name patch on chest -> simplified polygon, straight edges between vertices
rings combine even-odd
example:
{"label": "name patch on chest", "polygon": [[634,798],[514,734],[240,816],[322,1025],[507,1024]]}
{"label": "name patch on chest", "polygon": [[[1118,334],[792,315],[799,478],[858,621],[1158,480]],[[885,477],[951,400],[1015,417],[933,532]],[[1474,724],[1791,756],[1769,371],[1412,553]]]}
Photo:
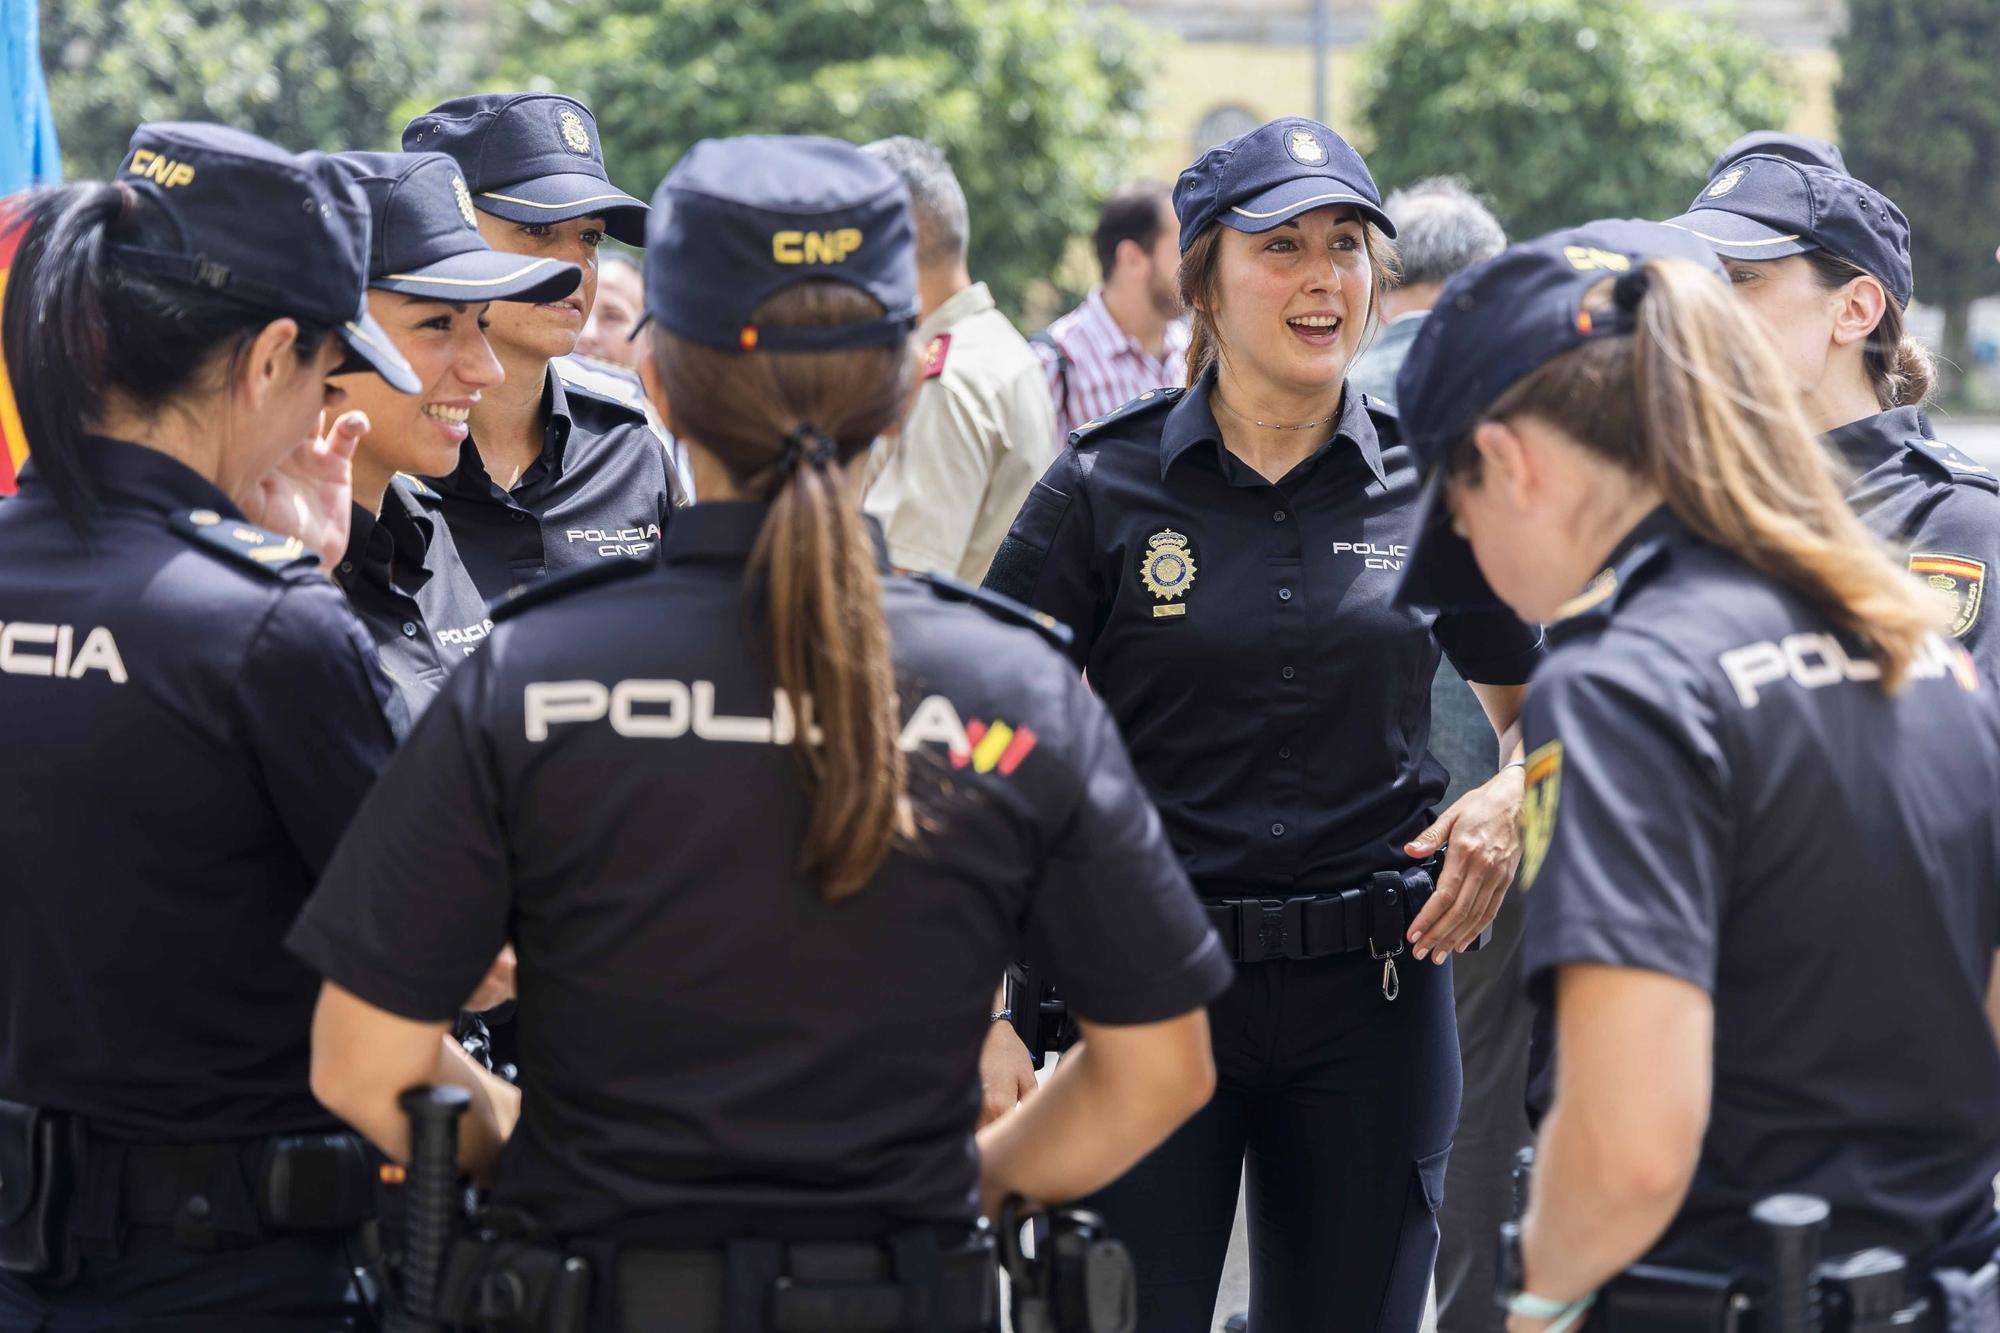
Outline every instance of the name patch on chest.
{"label": "name patch on chest", "polygon": [[1333,542],[1332,547],[1334,556],[1362,556],[1366,569],[1389,571],[1401,570],[1408,555],[1408,546],[1403,544],[1381,544],[1365,542]]}
{"label": "name patch on chest", "polygon": [[75,626],[16,621],[0,624],[0,674],[76,680],[92,672],[101,673],[117,684],[126,684],[129,678],[115,639],[107,627],[92,627],[79,636]]}
{"label": "name patch on chest", "polygon": [[582,542],[594,545],[599,557],[634,556],[646,554],[661,538],[661,527],[656,523],[621,529],[566,529],[566,540],[572,544]]}

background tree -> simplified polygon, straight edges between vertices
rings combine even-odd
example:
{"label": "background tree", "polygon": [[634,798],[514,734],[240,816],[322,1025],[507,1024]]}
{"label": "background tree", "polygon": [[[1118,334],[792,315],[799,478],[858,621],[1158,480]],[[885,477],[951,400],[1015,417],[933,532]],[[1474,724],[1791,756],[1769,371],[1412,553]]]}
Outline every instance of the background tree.
{"label": "background tree", "polygon": [[973,276],[989,282],[1002,306],[1017,311],[1030,284],[1054,275],[1069,237],[1090,231],[1099,199],[1118,184],[1140,127],[1143,79],[1141,39],[1128,19],[1086,11],[1077,0],[596,0],[505,0],[501,13],[502,83],[577,92],[595,110],[613,179],[644,198],[688,145],[704,137],[749,133],[814,133],[864,142],[893,133],[927,137],[946,151],[969,199]]}
{"label": "background tree", "polygon": [[1412,0],[1386,13],[1368,48],[1363,103],[1370,167],[1385,190],[1431,174],[1461,174],[1488,196],[1509,234],[1524,237],[1603,216],[1658,218],[1680,213],[1700,188],[1715,154],[1747,129],[1782,124],[1789,100],[1761,43],[1722,23],[1650,8],[1641,0]]}
{"label": "background tree", "polygon": [[117,169],[132,129],[143,120],[206,119],[245,128],[293,149],[395,148],[402,122],[391,115],[403,99],[451,87],[455,71],[440,64],[439,15],[436,0],[42,0],[42,54],[68,175],[101,177]]}
{"label": "background tree", "polygon": [[1849,28],[1835,42],[1844,72],[1835,92],[1843,152],[1850,170],[1894,199],[1910,218],[1917,298],[1942,309],[1945,317],[1941,351],[1949,364],[1940,367],[1948,392],[1956,388],[1960,368],[1968,366],[1968,314],[1971,301],[2000,293],[2000,268],[1993,251],[2000,238],[2000,97],[1995,73],[2000,70],[2000,9],[1990,0],[1848,0]]}

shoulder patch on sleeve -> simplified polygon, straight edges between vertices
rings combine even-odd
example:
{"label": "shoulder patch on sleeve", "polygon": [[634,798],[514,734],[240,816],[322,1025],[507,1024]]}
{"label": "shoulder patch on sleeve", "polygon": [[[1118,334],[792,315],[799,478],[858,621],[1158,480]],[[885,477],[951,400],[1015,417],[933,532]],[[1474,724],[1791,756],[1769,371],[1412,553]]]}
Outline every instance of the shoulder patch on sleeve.
{"label": "shoulder patch on sleeve", "polygon": [[921,378],[928,379],[939,377],[944,371],[951,343],[952,337],[951,333],[941,333],[932,338],[926,347]]}
{"label": "shoulder patch on sleeve", "polygon": [[1169,409],[1186,391],[1181,388],[1164,388],[1148,391],[1101,417],[1085,423],[1070,433],[1069,441],[1072,448],[1081,448],[1097,442],[1093,437],[1101,437],[1112,425],[1150,413]]}
{"label": "shoulder patch on sleeve", "polygon": [[491,604],[488,615],[496,623],[513,619],[529,609],[547,604],[576,591],[629,578],[656,567],[653,561],[632,557],[614,557],[517,587]]}
{"label": "shoulder patch on sleeve", "polygon": [[1910,451],[1947,475],[1956,483],[1972,485],[2000,493],[2000,477],[1991,469],[1980,464],[1954,446],[1939,440],[1913,434],[1904,441]]}
{"label": "shoulder patch on sleeve", "polygon": [[551,364],[566,389],[581,391],[625,409],[644,419],[647,414],[647,400],[637,375],[620,367],[584,361],[572,355],[552,359]]}
{"label": "shoulder patch on sleeve", "polygon": [[914,576],[917,581],[927,586],[942,599],[973,604],[1000,621],[1033,629],[1059,650],[1067,651],[1074,638],[1071,628],[1054,618],[1010,597],[940,574],[922,573]]}
{"label": "shoulder patch on sleeve", "polygon": [[308,550],[298,538],[284,536],[209,509],[196,509],[172,514],[170,528],[212,555],[282,578],[319,573],[320,563],[317,554]]}

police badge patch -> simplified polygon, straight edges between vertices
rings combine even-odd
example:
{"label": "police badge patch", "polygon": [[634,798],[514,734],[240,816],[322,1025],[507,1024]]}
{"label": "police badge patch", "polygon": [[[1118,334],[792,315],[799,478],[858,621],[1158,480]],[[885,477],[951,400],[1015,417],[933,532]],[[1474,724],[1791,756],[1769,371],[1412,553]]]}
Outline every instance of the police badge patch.
{"label": "police badge patch", "polygon": [[1188,607],[1179,600],[1192,585],[1197,571],[1188,537],[1168,528],[1148,538],[1148,548],[1142,559],[1139,572],[1142,585],[1162,603],[1151,608],[1154,619],[1184,616]]}
{"label": "police badge patch", "polygon": [[1719,177],[1707,190],[1703,197],[1710,199],[1719,198],[1728,194],[1738,185],[1747,173],[1747,168],[1736,167]]}
{"label": "police badge patch", "polygon": [[1909,570],[1921,578],[1947,608],[1952,636],[1963,638],[1976,623],[1983,603],[1983,589],[1986,567],[1984,563],[1967,557],[1945,553],[1913,553],[1909,557]]}
{"label": "police badge patch", "polygon": [[1327,159],[1327,153],[1316,137],[1309,130],[1295,129],[1287,136],[1286,147],[1289,155],[1303,165],[1316,166],[1324,163]]}
{"label": "police badge patch", "polygon": [[592,145],[581,116],[573,109],[564,106],[557,114],[557,126],[565,147],[574,154],[586,157],[591,155]]}
{"label": "police badge patch", "polygon": [[476,229],[477,221],[472,200],[467,186],[461,177],[455,175],[452,179],[452,189],[459,212],[467,225]]}
{"label": "police badge patch", "polygon": [[1556,739],[1537,748],[1525,762],[1525,788],[1520,815],[1522,839],[1521,888],[1527,890],[1538,874],[1551,844],[1559,801],[1562,743]]}

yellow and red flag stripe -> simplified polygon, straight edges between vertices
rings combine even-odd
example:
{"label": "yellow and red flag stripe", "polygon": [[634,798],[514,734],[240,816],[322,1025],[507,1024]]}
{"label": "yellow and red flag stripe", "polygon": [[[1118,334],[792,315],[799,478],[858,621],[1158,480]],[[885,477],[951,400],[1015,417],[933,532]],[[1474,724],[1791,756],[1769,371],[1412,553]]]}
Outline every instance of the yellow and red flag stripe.
{"label": "yellow and red flag stripe", "polygon": [[[4,358],[0,356],[0,496],[15,493],[20,468],[27,458],[28,447]],[[0,305],[4,305],[5,294],[14,258],[22,238],[23,228],[15,223],[13,200],[0,200]]]}

